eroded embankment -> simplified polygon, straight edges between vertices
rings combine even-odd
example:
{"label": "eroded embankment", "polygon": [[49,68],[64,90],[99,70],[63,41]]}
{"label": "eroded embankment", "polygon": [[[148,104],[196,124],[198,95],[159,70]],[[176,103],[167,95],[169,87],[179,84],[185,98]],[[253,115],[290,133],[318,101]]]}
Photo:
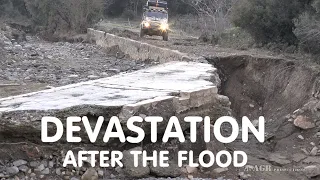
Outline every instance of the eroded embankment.
{"label": "eroded embankment", "polygon": [[[216,57],[212,56],[206,58],[209,62],[213,64],[219,69],[222,85],[220,90],[222,94],[230,98],[233,113],[239,120],[243,116],[248,116],[253,120],[261,116],[266,117],[266,142],[263,144],[251,143],[244,145],[240,141],[229,145],[232,149],[245,149],[250,155],[266,161],[274,165],[282,167],[292,167],[293,163],[297,167],[302,169],[309,165],[319,166],[318,147],[319,141],[318,137],[320,114],[320,102],[319,98],[320,86],[320,73],[318,66],[303,62],[279,58],[261,57],[245,55],[238,56],[232,55],[233,56]],[[291,173],[296,178],[302,173]],[[311,176],[306,171],[306,176]]]}
{"label": "eroded embankment", "polygon": [[313,98],[317,98],[319,95],[318,93],[320,89],[319,82],[319,70],[316,70],[317,67],[304,64],[300,62],[285,59],[275,58],[270,58],[241,55],[242,56],[216,57],[208,57],[207,60],[215,65],[219,69],[222,80],[222,86],[221,91],[231,99],[235,115],[241,117],[245,115],[255,117],[261,113],[270,118],[277,117],[289,114],[301,107]]}

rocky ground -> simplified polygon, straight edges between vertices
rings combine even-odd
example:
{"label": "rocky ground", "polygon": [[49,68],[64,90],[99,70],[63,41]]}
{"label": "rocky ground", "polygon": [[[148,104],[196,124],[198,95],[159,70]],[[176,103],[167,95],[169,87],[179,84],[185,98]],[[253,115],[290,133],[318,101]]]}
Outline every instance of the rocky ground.
{"label": "rocky ground", "polygon": [[48,88],[60,86],[78,82],[101,78],[111,76],[123,72],[128,72],[151,66],[153,64],[157,64],[156,60],[152,62],[142,61],[135,61],[119,55],[116,57],[117,53],[116,49],[110,50],[105,50],[95,45],[87,43],[49,42],[44,41],[34,36],[26,36],[20,33],[20,36],[24,36],[25,41],[19,41],[11,36],[4,36],[11,29],[7,28],[9,30],[0,32],[0,47],[2,56],[0,58],[0,87],[0,97],[4,97],[38,90]]}

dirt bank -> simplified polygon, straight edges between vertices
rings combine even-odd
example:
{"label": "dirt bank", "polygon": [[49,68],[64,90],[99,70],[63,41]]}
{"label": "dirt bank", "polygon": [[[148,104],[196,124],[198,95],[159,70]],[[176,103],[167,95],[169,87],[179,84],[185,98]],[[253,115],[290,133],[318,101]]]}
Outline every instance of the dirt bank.
{"label": "dirt bank", "polygon": [[[269,163],[273,166],[302,169],[311,164],[319,165],[318,162],[319,159],[317,149],[319,142],[317,134],[319,130],[319,104],[314,102],[319,102],[319,86],[320,70],[318,66],[300,61],[277,58],[273,58],[245,55],[233,55],[229,56],[219,57],[210,56],[206,57],[208,62],[212,63],[219,69],[222,82],[221,93],[229,97],[232,103],[231,107],[234,115],[241,122],[242,116],[248,116],[252,121],[263,115],[266,119],[266,135],[267,141],[262,144],[252,141],[245,145],[241,141],[230,144],[229,148],[234,149],[241,149],[250,154],[252,160],[257,158],[254,164]],[[297,177],[306,178],[304,173],[300,172],[283,172],[282,175],[284,179],[291,177],[297,179]],[[257,177],[266,178],[264,173],[254,175]],[[299,115],[303,119],[301,125],[297,123]],[[308,128],[306,123],[312,124]],[[282,162],[282,158],[288,162]],[[278,179],[279,175],[275,176],[272,176]]]}

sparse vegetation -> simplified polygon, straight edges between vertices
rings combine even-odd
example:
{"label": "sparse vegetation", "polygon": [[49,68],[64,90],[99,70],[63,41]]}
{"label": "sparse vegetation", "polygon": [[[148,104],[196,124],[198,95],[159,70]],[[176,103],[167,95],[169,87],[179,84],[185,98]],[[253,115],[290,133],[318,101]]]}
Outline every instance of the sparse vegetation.
{"label": "sparse vegetation", "polygon": [[[320,40],[320,0],[282,0],[284,1],[273,0],[170,0],[169,5],[171,23],[172,27],[193,35],[197,35],[208,42],[219,45],[238,49],[246,49],[252,47],[261,47],[278,52],[303,52],[319,54]],[[58,36],[62,34],[67,35],[71,32],[78,33],[84,33],[88,27],[102,18],[122,17],[127,20],[132,20],[140,18],[142,8],[146,0],[0,0],[0,17],[4,16],[12,18],[21,16],[31,19],[37,32],[43,32],[46,37]]]}
{"label": "sparse vegetation", "polygon": [[320,4],[320,0],[318,0],[313,2],[311,10],[300,15],[295,21],[296,28],[294,32],[297,37],[298,37],[300,44],[301,49],[302,49],[306,52],[316,54],[320,54]]}
{"label": "sparse vegetation", "polygon": [[53,34],[61,32],[70,31],[74,31],[78,33],[82,33],[86,31],[86,28],[90,25],[96,20],[102,17],[103,5],[103,0],[25,0],[25,4],[27,9],[30,14],[33,21],[35,25],[39,26],[43,26],[45,31],[49,34]]}
{"label": "sparse vegetation", "polygon": [[254,38],[256,42],[265,44],[270,43],[280,43],[297,44],[297,39],[293,31],[295,27],[293,20],[298,17],[300,13],[304,11],[306,6],[308,3],[307,1],[297,0],[284,0],[280,1],[276,0],[241,0],[234,6],[232,20],[235,25],[242,28],[251,34]]}

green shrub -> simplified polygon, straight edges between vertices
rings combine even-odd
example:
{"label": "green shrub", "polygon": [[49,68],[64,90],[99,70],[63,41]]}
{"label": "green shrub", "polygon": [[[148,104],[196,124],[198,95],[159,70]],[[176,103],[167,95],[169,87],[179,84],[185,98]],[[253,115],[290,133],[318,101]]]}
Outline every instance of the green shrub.
{"label": "green shrub", "polygon": [[260,43],[265,44],[272,42],[280,43],[297,44],[297,38],[293,32],[294,28],[294,18],[298,17],[300,13],[304,10],[306,6],[311,0],[241,0],[233,7],[233,13],[232,20],[235,25],[242,28],[248,32],[252,35],[256,42]]}

